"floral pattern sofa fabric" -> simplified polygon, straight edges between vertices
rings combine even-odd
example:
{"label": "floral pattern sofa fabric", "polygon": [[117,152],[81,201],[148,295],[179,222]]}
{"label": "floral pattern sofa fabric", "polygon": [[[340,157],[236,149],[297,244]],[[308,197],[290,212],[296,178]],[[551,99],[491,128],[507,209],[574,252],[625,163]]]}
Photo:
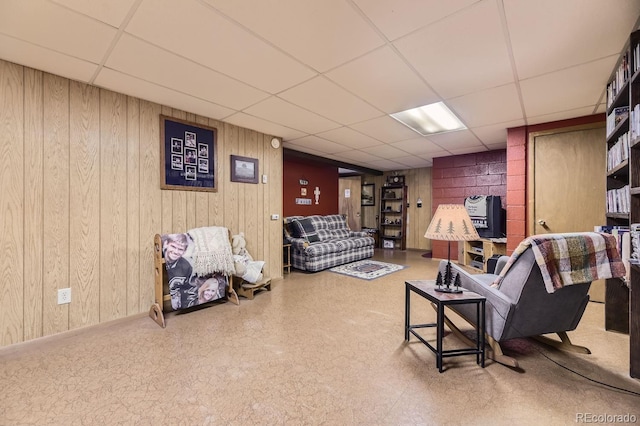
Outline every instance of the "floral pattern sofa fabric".
{"label": "floral pattern sofa fabric", "polygon": [[291,262],[293,267],[297,269],[315,272],[343,264],[372,257],[374,252],[375,240],[365,232],[355,232],[350,230],[344,217],[340,215],[314,215],[310,216],[292,216],[284,219],[286,241],[291,244]]}

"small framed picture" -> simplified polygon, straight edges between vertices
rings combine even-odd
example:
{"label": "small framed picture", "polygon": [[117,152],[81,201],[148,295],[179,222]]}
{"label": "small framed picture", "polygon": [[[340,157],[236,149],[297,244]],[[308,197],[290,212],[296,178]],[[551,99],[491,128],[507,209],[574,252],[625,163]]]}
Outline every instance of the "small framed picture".
{"label": "small framed picture", "polygon": [[171,157],[171,166],[172,170],[183,170],[183,156],[178,154],[172,154]]}
{"label": "small framed picture", "polygon": [[361,206],[375,206],[375,184],[363,184],[361,188]]}
{"label": "small framed picture", "polygon": [[182,154],[183,152],[183,140],[181,139],[175,138],[171,138],[171,153],[174,154]]}
{"label": "small framed picture", "polygon": [[187,164],[191,164],[195,165],[197,162],[197,158],[196,149],[194,148],[185,148],[184,153],[184,163]]}
{"label": "small framed picture", "polygon": [[207,159],[203,158],[199,158],[198,161],[198,172],[203,173],[207,173],[209,168],[209,163]]}
{"label": "small framed picture", "polygon": [[185,180],[196,180],[197,176],[196,171],[196,166],[185,166]]}
{"label": "small framed picture", "polygon": [[185,131],[185,145],[188,147],[192,148],[196,148],[196,133]]}
{"label": "small framed picture", "polygon": [[203,143],[199,143],[198,146],[198,157],[201,158],[208,158],[208,145]]}
{"label": "small framed picture", "polygon": [[231,155],[231,181],[234,182],[249,183],[258,184],[258,159],[246,157]]}

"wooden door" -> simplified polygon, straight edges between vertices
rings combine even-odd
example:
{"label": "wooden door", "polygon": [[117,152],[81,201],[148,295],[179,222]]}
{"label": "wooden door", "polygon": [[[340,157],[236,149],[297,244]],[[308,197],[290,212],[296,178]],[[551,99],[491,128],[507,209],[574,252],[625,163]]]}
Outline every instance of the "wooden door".
{"label": "wooden door", "polygon": [[354,177],[339,178],[339,208],[340,214],[346,214],[347,222],[351,230],[356,231],[361,231],[361,176],[356,176]]}
{"label": "wooden door", "polygon": [[606,224],[605,205],[606,180],[602,177],[605,169],[606,154],[605,131],[604,127],[599,127],[558,133],[533,135],[530,145],[533,157],[533,186],[529,196],[532,195],[529,226],[530,234],[593,231],[595,225]]}
{"label": "wooden door", "polygon": [[[550,132],[531,135],[529,143],[530,173],[532,177],[529,195],[529,235],[551,233],[593,231],[595,225],[606,224],[605,205],[606,180],[603,176],[606,169],[606,141],[604,124],[597,127],[585,128],[559,133]],[[593,282],[590,292],[592,300],[604,301],[604,280]]]}

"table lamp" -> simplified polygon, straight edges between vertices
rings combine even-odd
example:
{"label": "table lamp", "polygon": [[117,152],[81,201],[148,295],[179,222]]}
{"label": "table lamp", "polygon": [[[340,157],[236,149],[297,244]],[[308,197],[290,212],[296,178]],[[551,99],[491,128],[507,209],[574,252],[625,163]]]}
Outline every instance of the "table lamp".
{"label": "table lamp", "polygon": [[460,293],[463,291],[459,289],[459,279],[454,280],[452,274],[450,258],[451,256],[451,241],[463,241],[478,240],[479,236],[463,204],[440,204],[437,209],[423,237],[434,240],[443,240],[448,242],[448,255],[444,278],[439,271],[436,282],[437,286],[436,291],[450,293]]}

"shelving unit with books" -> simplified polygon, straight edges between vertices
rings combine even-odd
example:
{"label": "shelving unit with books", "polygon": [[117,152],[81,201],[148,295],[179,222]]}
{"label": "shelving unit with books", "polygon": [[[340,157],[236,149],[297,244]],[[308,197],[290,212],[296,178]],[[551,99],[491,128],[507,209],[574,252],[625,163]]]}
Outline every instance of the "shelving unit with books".
{"label": "shelving unit with books", "polygon": [[[635,228],[631,224],[640,224],[640,29],[630,34],[626,53],[622,56],[615,74],[607,87],[607,227]],[[636,298],[630,304],[630,294],[640,293],[640,265],[630,264],[629,280],[612,279],[606,280],[605,301],[605,329],[630,334],[630,376],[640,378],[640,363],[632,360],[640,360],[640,301]]]}
{"label": "shelving unit with books", "polygon": [[407,216],[406,207],[407,193],[405,184],[387,184],[381,188],[380,219],[380,248],[386,248],[406,250],[406,222]]}
{"label": "shelving unit with books", "polygon": [[[633,98],[632,94],[638,66],[636,47],[638,42],[635,32],[630,36],[625,55],[621,57],[615,74],[607,86],[607,120],[606,124],[607,144],[606,205],[607,229],[619,228],[627,231],[631,222],[633,178],[630,166],[639,154],[632,146],[635,141],[633,135],[636,128],[630,124],[638,115],[633,109]],[[625,333],[629,333],[629,293],[626,280],[617,279],[607,279],[605,285],[605,329]]]}

